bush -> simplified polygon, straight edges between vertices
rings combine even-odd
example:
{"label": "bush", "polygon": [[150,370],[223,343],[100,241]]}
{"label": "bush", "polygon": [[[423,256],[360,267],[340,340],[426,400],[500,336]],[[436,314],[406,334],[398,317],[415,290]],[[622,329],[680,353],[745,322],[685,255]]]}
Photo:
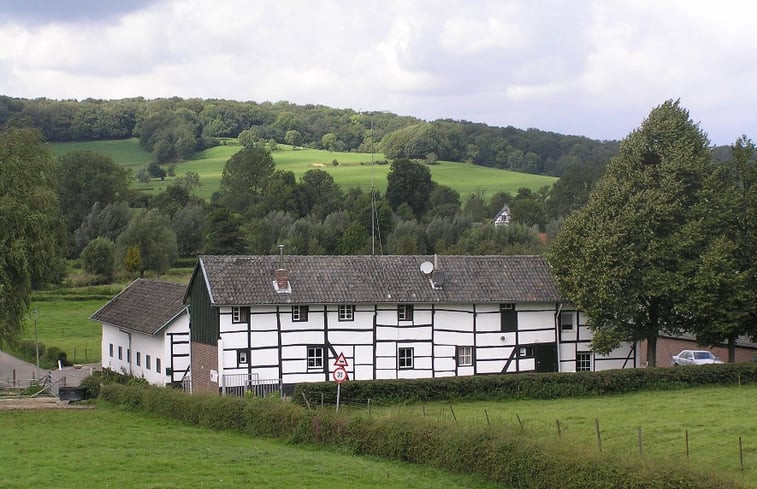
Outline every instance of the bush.
{"label": "bush", "polygon": [[[566,397],[589,396],[718,384],[733,385],[739,383],[757,383],[757,363],[742,363],[669,368],[626,369],[594,372],[560,373],[533,373],[424,379],[356,381],[344,383],[341,388],[341,397],[345,402],[364,403],[369,399],[376,402],[389,403],[452,400],[552,399]],[[304,397],[313,400],[323,398],[333,403],[336,398],[336,384],[332,382],[317,383],[301,383],[296,386],[293,396],[293,401],[304,404]]]}
{"label": "bush", "polygon": [[586,488],[659,488],[684,487],[695,489],[716,487],[727,488],[736,486],[695,472],[685,464],[676,466],[664,463],[632,462],[592,451],[579,451],[566,440],[551,440],[546,442],[514,427],[462,427],[455,425],[439,425],[437,421],[397,416],[374,418],[356,415],[348,417],[326,410],[311,411],[284,400],[273,398],[240,398],[205,395],[189,395],[174,389],[144,386],[109,384],[102,387],[101,398],[129,409],[138,409],[207,428],[232,430],[258,436],[274,436],[298,443],[305,443],[338,448],[356,455],[369,455],[427,465],[460,473],[476,473],[507,487],[579,489]]}
{"label": "bush", "polygon": [[90,273],[102,276],[108,284],[112,278],[115,268],[115,244],[112,240],[102,237],[98,237],[88,243],[81,253],[81,257],[85,270]]}

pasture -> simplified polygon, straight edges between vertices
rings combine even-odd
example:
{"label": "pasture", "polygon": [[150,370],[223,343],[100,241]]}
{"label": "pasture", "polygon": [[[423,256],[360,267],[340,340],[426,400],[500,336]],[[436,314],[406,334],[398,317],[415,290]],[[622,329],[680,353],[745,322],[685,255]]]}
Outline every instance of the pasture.
{"label": "pasture", "polygon": [[[389,406],[371,406],[371,416],[395,416],[424,418],[436,421],[440,427],[456,424],[473,427],[508,425],[547,440],[559,440],[576,447],[576,457],[587,451],[598,451],[601,441],[602,452],[628,458],[652,462],[666,459],[675,464],[686,464],[704,471],[735,479],[751,487],[757,487],[757,421],[754,415],[754,404],[757,397],[757,385],[745,385],[740,387],[706,387],[664,391],[651,391],[611,396],[549,400],[527,400],[476,402],[452,402]],[[345,412],[355,416],[368,415],[367,404],[347,401]],[[742,440],[744,469],[742,473],[739,445],[739,436]],[[641,456],[639,445],[641,435]]]}
{"label": "pasture", "polygon": [[[273,152],[273,157],[278,169],[292,171],[298,179],[308,170],[321,169],[329,172],[343,189],[358,187],[366,191],[370,189],[372,180],[375,188],[383,193],[387,184],[386,179],[390,166],[386,164],[371,164],[371,160],[381,162],[385,159],[382,154],[335,152],[311,149],[294,149],[285,145],[279,145],[279,149]],[[449,186],[457,190],[463,198],[472,193],[480,192],[487,196],[499,191],[506,191],[514,194],[521,187],[537,190],[544,186],[550,186],[558,179],[554,177],[521,173],[463,163],[441,161],[437,164],[429,166],[433,180],[440,184]],[[233,140],[226,140],[224,144],[196,153],[194,159],[177,163],[175,171],[178,177],[189,171],[197,172],[200,177],[201,187],[195,191],[196,195],[207,200],[219,187],[223,168],[227,160],[242,147]],[[88,149],[110,154],[116,162],[130,168],[135,172],[150,163],[151,155],[140,148],[137,139],[116,141],[100,141],[50,144],[55,154],[60,155],[75,149]],[[134,182],[133,187],[149,193],[159,193],[174,180],[170,176],[164,180],[154,179],[147,183]],[[332,165],[335,159],[339,165]]]}
{"label": "pasture", "polygon": [[173,421],[125,411],[101,404],[93,410],[0,411],[0,450],[3,454],[3,469],[0,473],[0,488],[19,489],[44,487],[69,488],[91,487],[156,488],[202,487],[206,488],[281,487],[347,489],[356,488],[408,489],[421,488],[452,489],[456,488],[487,489],[496,487],[475,477],[456,475],[424,466],[406,464],[305,447],[295,447],[280,441],[254,438],[239,434],[192,427]]}

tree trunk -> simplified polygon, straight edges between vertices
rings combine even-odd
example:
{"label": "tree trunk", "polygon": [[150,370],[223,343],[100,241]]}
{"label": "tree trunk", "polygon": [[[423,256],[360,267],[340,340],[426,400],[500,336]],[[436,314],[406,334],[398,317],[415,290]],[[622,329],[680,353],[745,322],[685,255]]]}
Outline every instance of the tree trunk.
{"label": "tree trunk", "polygon": [[656,332],[646,337],[647,345],[647,367],[656,367],[656,360],[657,340],[658,336]]}
{"label": "tree trunk", "polygon": [[728,338],[728,363],[735,363],[736,359],[736,336],[732,336]]}

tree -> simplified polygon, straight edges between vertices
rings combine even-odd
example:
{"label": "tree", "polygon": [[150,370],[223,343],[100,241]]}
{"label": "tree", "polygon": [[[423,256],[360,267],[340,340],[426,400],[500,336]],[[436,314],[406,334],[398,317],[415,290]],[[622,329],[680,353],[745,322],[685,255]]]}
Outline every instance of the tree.
{"label": "tree", "polygon": [[702,198],[703,185],[711,169],[707,138],[677,101],[668,101],[651,111],[644,123],[621,143],[620,154],[611,160],[603,177],[598,181],[585,207],[568,217],[562,230],[549,250],[549,259],[562,294],[588,315],[593,333],[593,349],[605,354],[624,341],[647,340],[648,365],[655,366],[657,336],[662,332],[674,333],[691,329],[699,320],[685,309],[687,295],[693,291],[689,275],[694,262],[699,260],[700,243],[696,222],[700,215],[690,211]]}
{"label": "tree", "polygon": [[296,130],[288,130],[285,134],[284,139],[285,143],[291,145],[292,149],[296,149],[296,147],[301,145],[303,140],[302,134]]}
{"label": "tree", "polygon": [[312,214],[316,215],[319,219],[323,219],[327,215],[341,209],[344,201],[344,195],[339,187],[329,173],[320,169],[310,169],[302,176],[301,181],[297,188],[297,198],[299,209],[301,215]]}
{"label": "tree", "polygon": [[267,150],[256,146],[245,148],[233,155],[227,162],[224,167],[220,185],[223,201],[226,205],[239,212],[244,212],[260,201],[262,193],[270,176],[274,173],[275,167],[273,159]]}
{"label": "tree", "polygon": [[109,204],[103,208],[99,202],[96,202],[89,213],[84,219],[81,225],[74,233],[75,247],[75,255],[79,254],[89,242],[99,237],[103,237],[115,241],[120,234],[128,225],[131,215],[131,211],[126,202],[118,202]]}
{"label": "tree", "polygon": [[176,235],[171,228],[169,219],[156,209],[139,212],[133,217],[125,231],[120,235],[117,241],[120,256],[125,257],[128,249],[133,246],[138,247],[140,260],[138,271],[142,277],[147,269],[153,271],[160,275],[166,273],[177,257],[177,246]]}
{"label": "tree", "polygon": [[0,235],[0,341],[15,340],[21,329],[21,322],[29,307],[32,287],[58,279],[63,269],[63,244],[64,228],[55,191],[54,168],[53,156],[38,131],[29,129],[8,129],[0,132]]}
{"label": "tree", "polygon": [[90,151],[75,150],[64,155],[59,158],[57,168],[58,185],[61,208],[66,219],[68,229],[71,233],[80,226],[84,218],[90,211],[93,205],[98,202],[103,206],[120,200],[124,200],[127,194],[130,176],[127,170],[115,163],[110,156]]}
{"label": "tree", "polygon": [[428,207],[430,194],[433,188],[430,171],[427,166],[403,158],[392,163],[387,179],[386,197],[393,209],[397,209],[402,203],[407,203],[412,209],[416,217],[420,217]]}
{"label": "tree", "polygon": [[176,235],[177,247],[178,253],[182,256],[190,256],[196,254],[203,249],[204,243],[205,221],[205,212],[204,207],[201,203],[190,202],[176,212],[173,216],[171,221],[171,225]]}
{"label": "tree", "polygon": [[81,253],[82,262],[86,271],[90,273],[102,276],[108,282],[112,279],[115,266],[115,245],[113,241],[107,238],[100,237],[90,241]]}

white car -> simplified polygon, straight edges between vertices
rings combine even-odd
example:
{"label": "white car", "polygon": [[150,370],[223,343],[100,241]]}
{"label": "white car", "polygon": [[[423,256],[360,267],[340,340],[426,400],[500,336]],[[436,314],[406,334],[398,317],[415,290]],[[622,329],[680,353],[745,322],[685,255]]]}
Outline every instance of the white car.
{"label": "white car", "polygon": [[672,356],[671,362],[672,366],[687,365],[721,364],[725,362],[722,361],[710,351],[702,350],[683,350],[677,355]]}

